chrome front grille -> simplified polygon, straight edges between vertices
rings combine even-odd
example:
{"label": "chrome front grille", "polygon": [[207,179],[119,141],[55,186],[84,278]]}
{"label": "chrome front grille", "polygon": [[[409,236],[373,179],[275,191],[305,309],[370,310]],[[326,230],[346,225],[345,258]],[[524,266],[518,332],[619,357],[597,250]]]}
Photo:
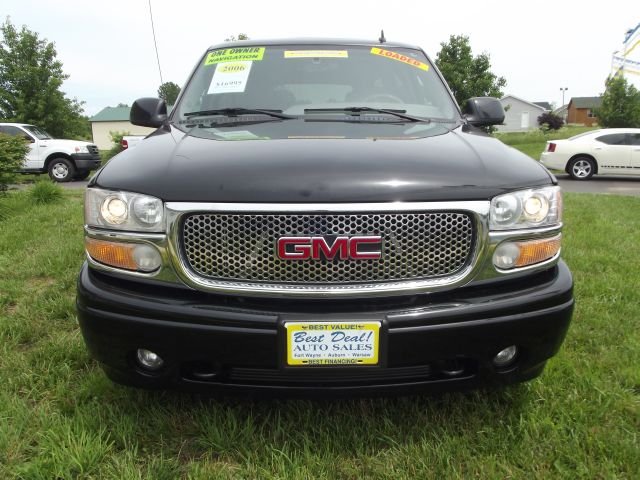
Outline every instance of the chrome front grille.
{"label": "chrome front grille", "polygon": [[[472,214],[468,212],[432,212],[330,213],[241,213],[209,212],[187,213],[182,218],[178,239],[183,260],[192,273],[206,281],[289,285],[304,289],[305,285],[366,284],[441,279],[456,275],[468,266],[472,258],[477,234]],[[328,238],[340,235],[382,235],[382,258],[374,260],[310,260],[296,261],[279,259],[276,250],[277,239],[284,236],[324,236]]]}
{"label": "chrome front grille", "polygon": [[97,146],[92,144],[91,144],[87,146],[88,152],[91,154],[99,154],[99,150]]}

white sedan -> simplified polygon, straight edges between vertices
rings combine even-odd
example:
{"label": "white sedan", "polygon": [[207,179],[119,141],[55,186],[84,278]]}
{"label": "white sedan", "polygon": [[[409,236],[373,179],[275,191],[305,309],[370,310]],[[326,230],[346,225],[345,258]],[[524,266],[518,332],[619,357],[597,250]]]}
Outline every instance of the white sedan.
{"label": "white sedan", "polygon": [[546,168],[565,171],[575,180],[587,180],[595,174],[609,174],[624,175],[633,174],[640,175],[640,129],[620,128],[618,129],[600,129],[577,135],[565,140],[548,141],[540,160]]}

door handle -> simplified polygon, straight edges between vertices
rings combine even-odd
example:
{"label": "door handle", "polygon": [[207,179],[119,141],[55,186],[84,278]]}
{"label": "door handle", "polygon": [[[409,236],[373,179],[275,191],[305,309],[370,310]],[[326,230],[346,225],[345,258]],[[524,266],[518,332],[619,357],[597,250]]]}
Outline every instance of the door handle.
{"label": "door handle", "polygon": [[42,147],[47,147],[47,145],[45,144],[40,144],[39,147],[44,148]]}

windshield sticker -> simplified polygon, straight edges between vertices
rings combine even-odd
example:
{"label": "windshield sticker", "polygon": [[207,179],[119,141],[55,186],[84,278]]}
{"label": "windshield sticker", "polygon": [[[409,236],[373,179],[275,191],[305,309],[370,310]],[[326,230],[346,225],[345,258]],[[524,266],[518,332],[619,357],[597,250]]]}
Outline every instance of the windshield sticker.
{"label": "windshield sticker", "polygon": [[284,51],[284,58],[348,58],[348,51],[342,50],[297,50],[293,51]]}
{"label": "windshield sticker", "polygon": [[224,62],[247,61],[259,61],[263,59],[265,47],[248,47],[244,48],[233,48],[213,51],[208,54],[205,61],[205,65],[211,65]]}
{"label": "windshield sticker", "polygon": [[405,55],[375,47],[370,50],[372,54],[381,56],[399,61],[423,70],[426,71],[430,68],[428,65]]}
{"label": "windshield sticker", "polygon": [[248,61],[224,63],[216,68],[209,87],[208,94],[214,94],[240,92],[244,92],[248,79],[251,68],[253,62]]}
{"label": "windshield sticker", "polygon": [[244,130],[228,131],[223,131],[216,129],[212,129],[213,133],[218,136],[230,141],[249,140],[269,140],[270,137],[263,136],[259,136],[249,131]]}

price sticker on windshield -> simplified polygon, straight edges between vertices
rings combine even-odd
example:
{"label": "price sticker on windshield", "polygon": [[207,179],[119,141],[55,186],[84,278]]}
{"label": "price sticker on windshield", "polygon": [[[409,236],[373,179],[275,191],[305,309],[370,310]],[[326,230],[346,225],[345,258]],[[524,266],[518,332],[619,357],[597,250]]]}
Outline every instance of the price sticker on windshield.
{"label": "price sticker on windshield", "polygon": [[218,65],[211,81],[208,94],[214,94],[240,92],[244,92],[246,87],[251,68],[253,62],[249,61],[238,62],[222,63]]}
{"label": "price sticker on windshield", "polygon": [[371,54],[372,54],[399,61],[403,63],[407,64],[425,71],[429,69],[428,65],[424,63],[405,55],[394,52],[376,47],[371,48]]}

